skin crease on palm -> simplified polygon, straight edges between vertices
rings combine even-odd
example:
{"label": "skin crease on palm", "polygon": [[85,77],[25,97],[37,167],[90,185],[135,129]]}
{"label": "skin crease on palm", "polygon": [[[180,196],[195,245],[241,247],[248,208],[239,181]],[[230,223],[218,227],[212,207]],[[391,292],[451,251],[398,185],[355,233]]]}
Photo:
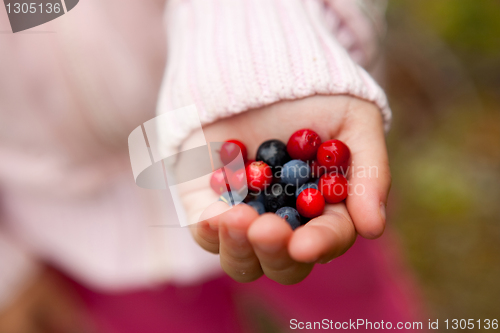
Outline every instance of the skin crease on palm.
{"label": "skin crease on palm", "polygon": [[[202,248],[213,253],[219,253],[222,269],[238,282],[250,282],[264,274],[274,281],[283,284],[292,284],[300,282],[309,274],[316,263],[326,263],[346,252],[353,244],[357,235],[371,239],[379,237],[383,232],[385,225],[385,207],[390,185],[390,175],[382,117],[378,108],[372,103],[348,96],[321,96],[317,95],[299,100],[279,102],[262,108],[250,110],[205,126],[202,132],[195,132],[186,140],[186,144],[204,134],[207,142],[222,142],[229,139],[238,139],[247,145],[249,159],[254,159],[259,144],[269,139],[279,139],[286,143],[291,134],[300,128],[310,128],[317,132],[323,141],[336,138],[343,141],[350,147],[354,171],[372,167],[372,178],[367,175],[358,177],[349,172],[350,193],[356,185],[359,194],[350,194],[345,203],[327,204],[322,215],[293,231],[284,220],[269,212],[260,216],[249,206],[239,205],[230,210],[224,202],[217,202],[205,210],[221,214],[189,226],[194,238]],[[207,183],[180,194],[188,216],[203,216],[202,209],[218,199]]]}

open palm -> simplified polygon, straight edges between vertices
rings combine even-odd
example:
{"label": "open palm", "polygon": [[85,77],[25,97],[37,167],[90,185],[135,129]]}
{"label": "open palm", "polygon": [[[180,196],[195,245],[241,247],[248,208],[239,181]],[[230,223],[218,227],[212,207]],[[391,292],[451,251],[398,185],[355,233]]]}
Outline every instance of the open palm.
{"label": "open palm", "polygon": [[[382,234],[385,226],[385,205],[390,186],[390,175],[381,113],[375,105],[349,96],[314,96],[305,99],[281,102],[220,120],[204,127],[203,132],[194,133],[186,142],[204,134],[207,142],[220,142],[230,139],[237,139],[247,144],[249,159],[254,158],[259,144],[268,139],[278,139],[285,142],[294,131],[303,128],[310,128],[318,133],[323,141],[336,138],[343,141],[350,147],[352,158],[351,172],[347,174],[350,194],[344,203],[327,204],[322,215],[293,231],[284,220],[271,213],[267,213],[259,216],[254,209],[246,205],[239,205],[229,210],[226,204],[222,202],[211,205],[210,210],[228,211],[191,226],[191,231],[198,244],[207,251],[220,254],[221,265],[225,272],[238,282],[250,282],[264,274],[273,280],[283,284],[298,283],[308,275],[316,263],[326,263],[346,252],[353,244],[357,234],[367,238],[376,238]],[[201,210],[217,198],[208,183],[180,194],[188,216],[199,216]]]}

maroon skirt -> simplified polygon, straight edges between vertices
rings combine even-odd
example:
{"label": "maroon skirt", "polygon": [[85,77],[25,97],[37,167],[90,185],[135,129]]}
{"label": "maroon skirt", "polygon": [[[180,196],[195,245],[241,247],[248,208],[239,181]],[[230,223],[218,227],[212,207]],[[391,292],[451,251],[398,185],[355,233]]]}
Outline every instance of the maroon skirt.
{"label": "maroon skirt", "polygon": [[98,331],[108,333],[210,332],[219,333],[295,331],[303,327],[327,328],[356,327],[360,331],[372,331],[383,321],[385,326],[389,321],[394,329],[400,323],[421,321],[425,332],[428,320],[423,318],[422,304],[411,274],[400,258],[397,243],[388,231],[382,238],[374,241],[358,238],[355,244],[347,253],[328,264],[316,266],[311,274],[303,281],[295,285],[287,286],[280,285],[264,277],[252,283],[240,284],[225,275],[201,284],[181,287],[167,284],[151,289],[109,294],[94,291],[67,277],[84,303]]}

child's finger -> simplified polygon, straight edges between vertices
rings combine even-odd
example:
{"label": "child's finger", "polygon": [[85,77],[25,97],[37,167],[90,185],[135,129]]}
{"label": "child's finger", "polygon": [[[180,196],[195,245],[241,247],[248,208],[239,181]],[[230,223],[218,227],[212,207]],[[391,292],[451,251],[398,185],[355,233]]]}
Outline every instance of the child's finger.
{"label": "child's finger", "polygon": [[[209,206],[201,215],[200,219],[202,219],[202,221],[196,224],[190,225],[190,230],[196,242],[204,249],[210,252],[215,253],[219,253],[219,232],[218,232],[220,216],[224,214],[224,213],[231,208],[225,203],[221,201],[217,201]],[[205,220],[203,220],[203,216],[213,216]]]}
{"label": "child's finger", "polygon": [[314,265],[296,262],[290,257],[287,247],[289,240],[292,236],[293,232],[289,225],[282,219],[273,214],[264,214],[251,225],[248,232],[248,236],[260,261],[262,269],[266,276],[279,283],[287,285],[297,283],[304,279],[310,272]]}
{"label": "child's finger", "polygon": [[376,107],[370,105],[362,109],[353,111],[347,120],[339,139],[344,141],[350,148],[352,156],[352,164],[348,173],[349,186],[349,195],[346,201],[347,207],[358,233],[365,238],[377,238],[383,233],[385,226],[385,207],[391,182],[390,172],[382,120],[380,112]]}
{"label": "child's finger", "polygon": [[225,272],[235,280],[239,282],[250,282],[260,277],[263,273],[258,259],[248,239],[247,234],[249,226],[259,217],[258,213],[248,205],[238,205],[220,216],[219,230],[220,246],[220,256],[221,266]]}
{"label": "child's finger", "polygon": [[289,243],[288,248],[291,257],[298,262],[304,262],[308,263],[315,262],[325,263],[344,253],[353,245],[356,238],[356,231],[348,212],[344,203],[329,205],[326,206],[323,215],[313,219],[306,224],[295,231]]}
{"label": "child's finger", "polygon": [[195,225],[189,226],[191,232],[193,237],[200,247],[207,251],[215,254],[219,254],[219,244],[218,231],[211,228],[207,221],[202,221]]}

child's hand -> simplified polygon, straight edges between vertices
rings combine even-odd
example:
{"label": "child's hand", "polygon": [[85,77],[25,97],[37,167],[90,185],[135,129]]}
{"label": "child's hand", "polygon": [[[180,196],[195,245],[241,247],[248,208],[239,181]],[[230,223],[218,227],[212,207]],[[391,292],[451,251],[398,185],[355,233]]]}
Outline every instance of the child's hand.
{"label": "child's hand", "polygon": [[[192,234],[200,246],[208,251],[220,254],[221,265],[226,273],[238,282],[248,282],[256,279],[263,274],[282,284],[293,284],[301,281],[309,274],[315,263],[326,263],[347,251],[354,243],[357,233],[366,238],[376,238],[382,234],[385,226],[385,205],[391,181],[381,114],[375,105],[352,97],[344,96],[314,96],[300,100],[278,103],[218,121],[205,127],[204,134],[208,142],[222,142],[229,139],[238,139],[248,147],[249,159],[254,159],[259,144],[269,139],[280,139],[286,143],[291,134],[300,128],[310,128],[318,133],[323,141],[335,138],[343,141],[349,146],[352,154],[352,164],[347,177],[350,184],[349,195],[345,203],[327,204],[322,216],[313,219],[305,225],[293,231],[285,221],[273,214],[267,213],[260,216],[249,206],[239,205],[222,214],[191,226]],[[206,187],[194,189],[181,194],[188,216],[199,212],[200,207],[218,199],[207,182]],[[228,207],[222,201],[212,205],[209,209],[222,210]],[[194,133],[191,138],[202,133]]]}

